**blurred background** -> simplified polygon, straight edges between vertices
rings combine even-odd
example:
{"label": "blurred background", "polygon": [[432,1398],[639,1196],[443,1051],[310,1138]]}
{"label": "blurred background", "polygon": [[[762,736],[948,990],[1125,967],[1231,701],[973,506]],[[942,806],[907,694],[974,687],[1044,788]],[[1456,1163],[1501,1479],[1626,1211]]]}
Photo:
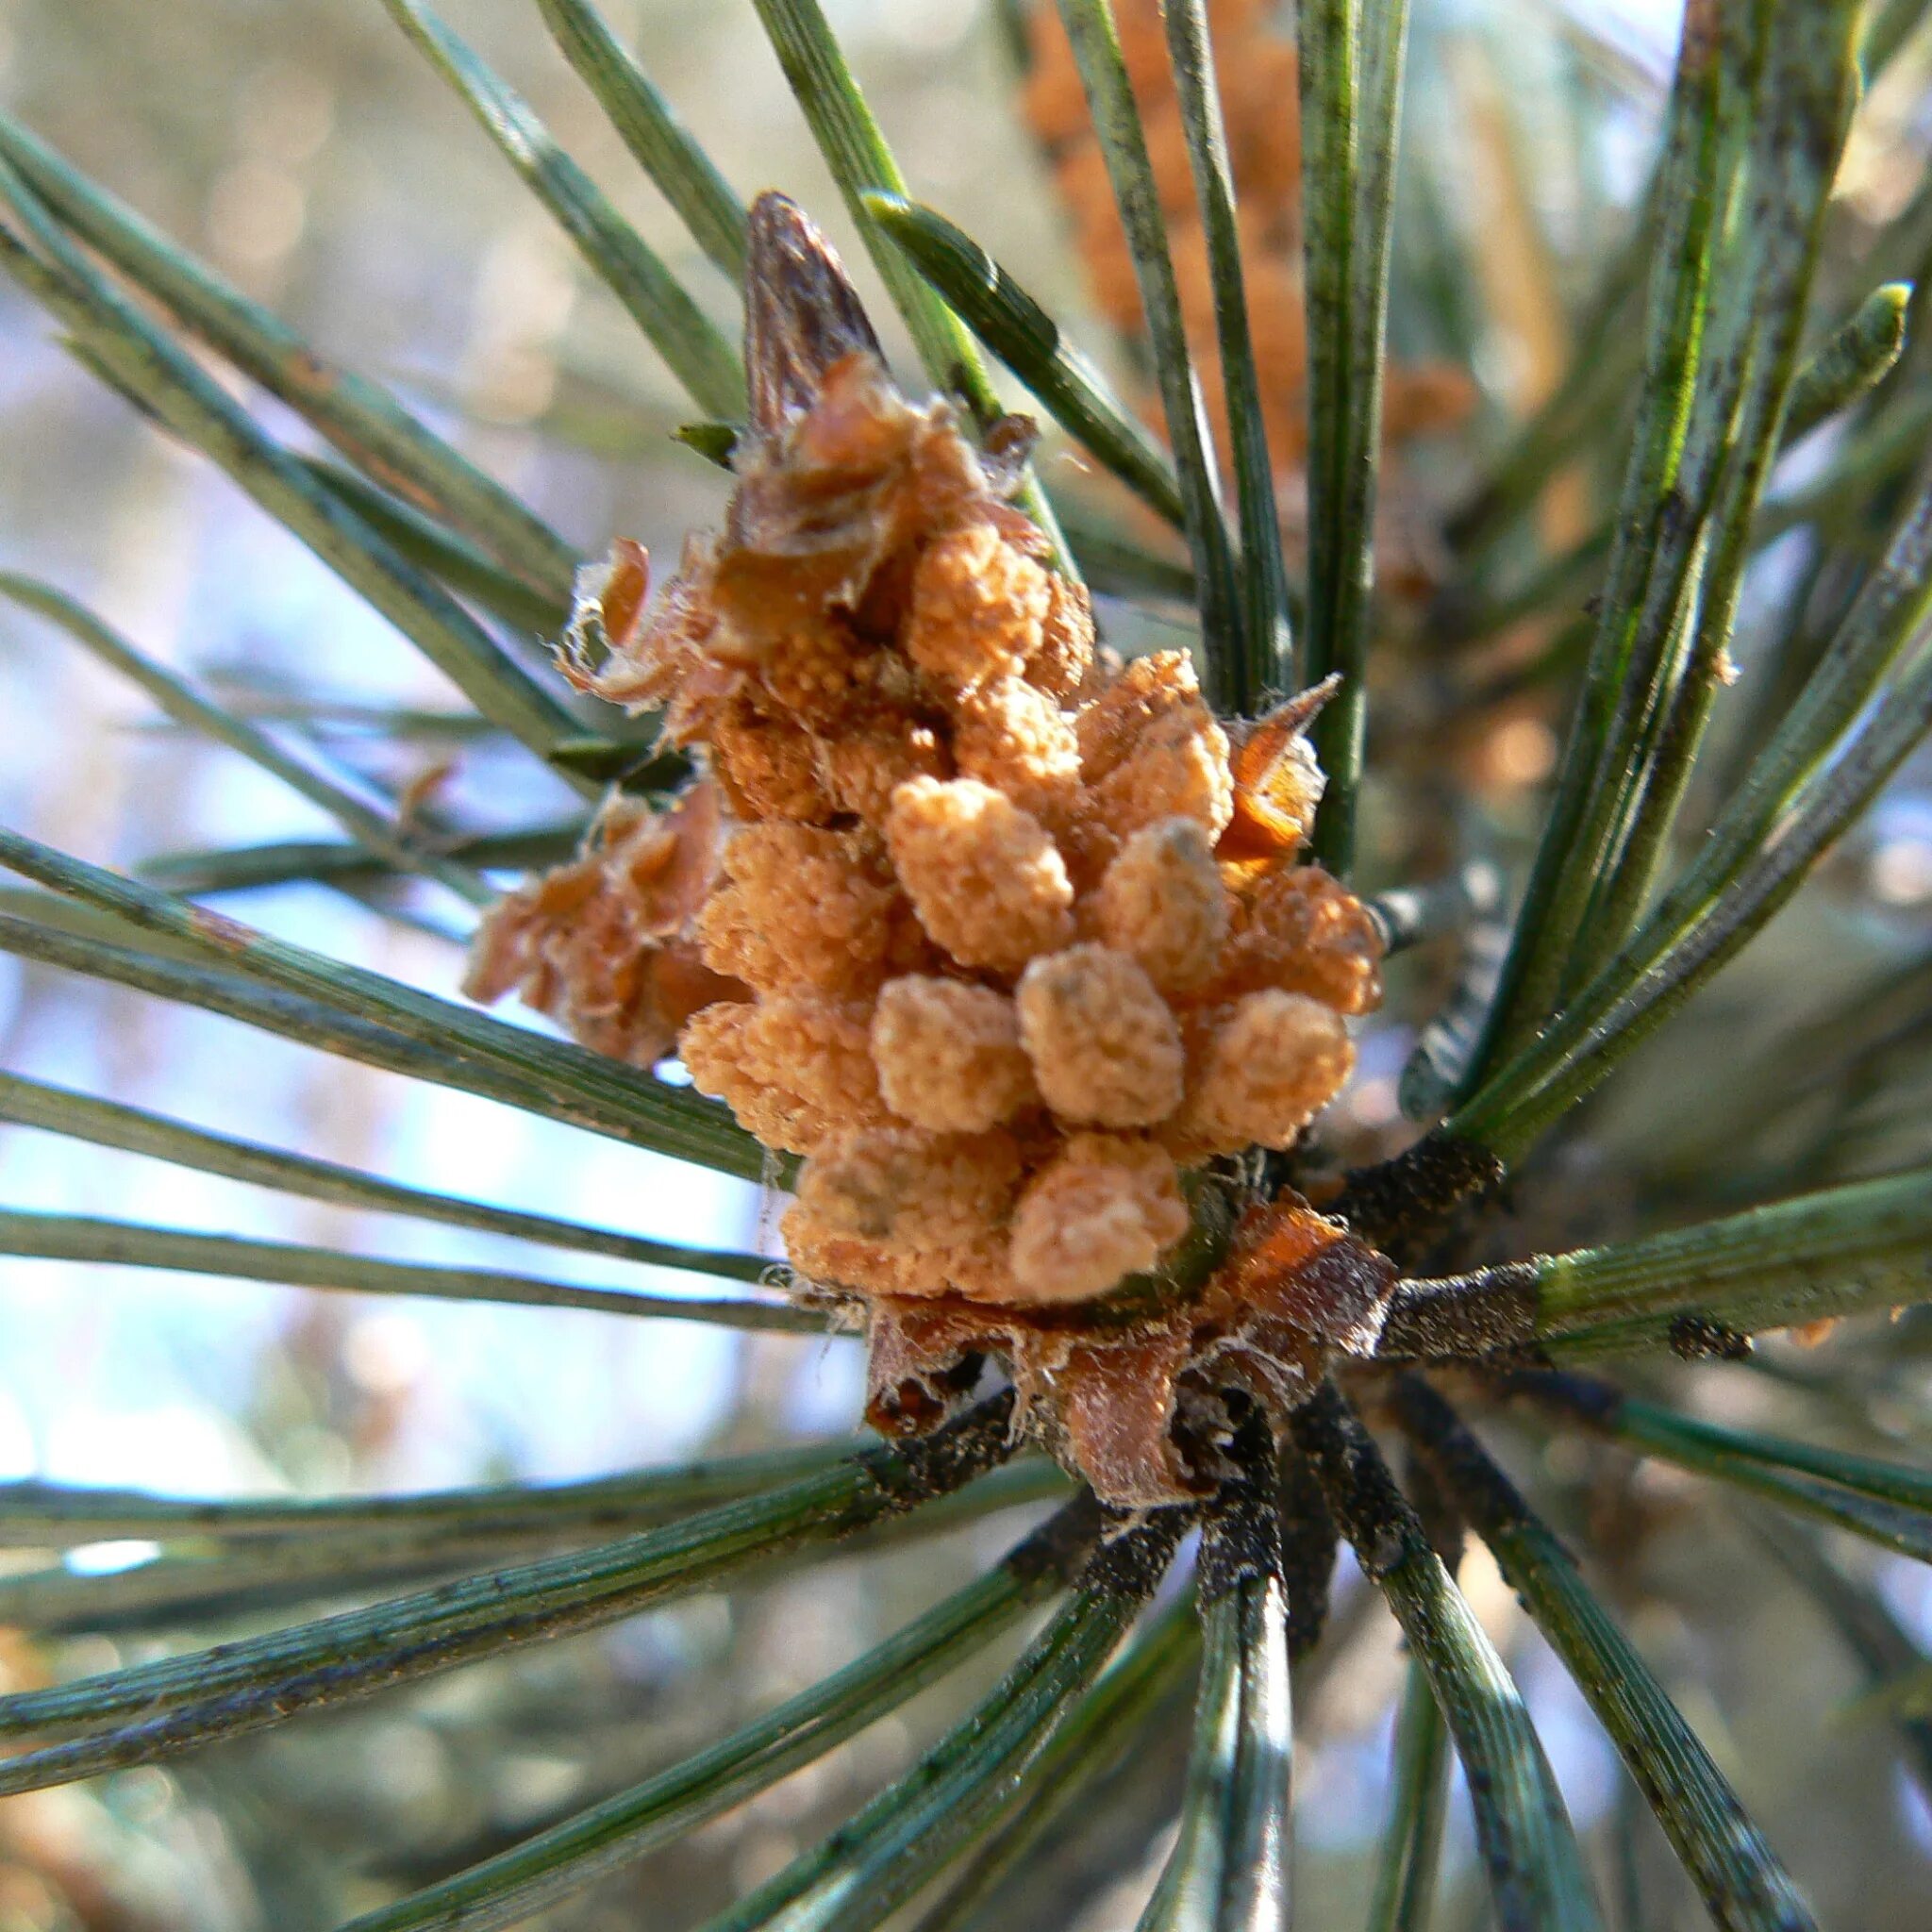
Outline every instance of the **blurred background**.
{"label": "blurred background", "polygon": [[[371,0],[0,0],[0,99],[51,143],[341,360],[382,376],[586,551],[630,533],[662,558],[722,506],[725,479],[667,436],[691,411],[566,242]],[[57,1263],[0,1261],[0,1474],[209,1494],[400,1490],[508,1478],[554,1480],[852,1431],[861,1393],[857,1348],[575,1313],[372,1300]],[[183,1762],[0,1805],[0,1928],[319,1928],[459,1865],[671,1759],[838,1664],[1011,1541],[1009,1519],[937,1541],[919,1572],[857,1556]],[[329,750],[396,785],[420,780],[477,825],[564,813],[567,793],[436,717],[453,695],[401,640],[207,465],[173,448],[66,356],[39,310],[0,282],[0,561],[58,582],[152,652],[269,721],[291,692],[325,696]],[[754,1191],[467,1098],[340,1063],[208,1017],[0,959],[0,1064],[434,1189],[712,1246],[770,1245],[771,1203]],[[1689,1505],[1688,1480],[1650,1469],[1604,1478],[1595,1538],[1622,1537],[1633,1629],[1833,1924],[1888,1932],[1924,1914],[1932,1825],[1815,1612]],[[1587,280],[1590,235],[1640,184],[1675,30],[1669,0],[1615,8],[1419,3],[1409,139],[1453,158],[1438,174],[1465,198],[1407,198],[1396,251],[1422,276],[1445,222],[1482,227],[1481,171],[1455,173],[1455,113],[1484,103],[1549,164],[1525,170]],[[60,846],[126,868],[183,850],[331,832],[320,814],[237,758],[187,738],[54,630],[0,610],[0,817]],[[919,195],[955,216],[1062,316],[1086,299],[1045,172],[1012,111],[1010,46],[995,8],[943,0],[831,0],[828,8]],[[24,1130],[0,1128],[0,1186],[9,1206],[118,1216],[472,1265],[532,1266],[512,1243],[296,1202]],[[766,1875],[895,1769],[1001,1660],[997,1655],[750,1806],[553,1918],[574,1927],[686,1922]],[[849,232],[749,8],[708,0],[608,0],[605,10],[743,194],[783,185],[844,240]],[[1345,1577],[1338,1641],[1301,1692],[1299,1894],[1307,1925],[1358,1921],[1381,1811],[1398,1651],[1387,1618],[1355,1612]],[[1701,1920],[1585,1708],[1477,1552],[1465,1584],[1520,1673],[1576,1817],[1657,1929]],[[729,324],[733,305],[550,47],[528,0],[448,0],[444,9]],[[319,888],[293,886],[226,901],[251,923],[446,992],[460,974],[459,946]],[[1523,408],[1547,384],[1563,346],[1522,301],[1475,358],[1486,410]],[[1108,1865],[1011,1914],[1044,1927],[1131,1925],[1144,1871]],[[1885,864],[1907,912],[1932,895],[1932,841],[1921,797],[1900,802]],[[18,1685],[140,1652],[100,1638],[45,1654],[0,1632],[0,1673]],[[1439,1927],[1488,1923],[1458,1807]],[[1370,1052],[1362,1108],[1393,1118],[1393,1076],[1410,1041],[1394,1030]],[[1932,1639],[1932,1600],[1902,1561],[1875,1573],[1894,1609]],[[1509,751],[1524,781],[1546,771],[1555,741],[1534,716]],[[372,705],[424,714],[402,741],[363,728]],[[140,1561],[140,1546],[98,1546],[69,1559],[98,1570]],[[608,1284],[621,1270],[547,1256],[549,1273]],[[628,1271],[624,1279],[674,1293],[696,1283]]]}

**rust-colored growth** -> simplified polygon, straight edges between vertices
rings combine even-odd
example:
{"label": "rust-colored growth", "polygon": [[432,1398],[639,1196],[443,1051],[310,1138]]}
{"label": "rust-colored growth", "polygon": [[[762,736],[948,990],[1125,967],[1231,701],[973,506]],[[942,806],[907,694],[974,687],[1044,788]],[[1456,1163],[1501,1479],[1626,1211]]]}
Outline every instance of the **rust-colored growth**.
{"label": "rust-colored growth", "polygon": [[1324,790],[1324,777],[1305,733],[1323,706],[1340,686],[1340,674],[1332,674],[1324,682],[1281,704],[1244,731],[1233,753],[1234,811],[1218,845],[1219,856],[1225,861],[1252,861],[1264,866],[1297,850],[1310,831]]}
{"label": "rust-colored growth", "polygon": [[[1078,1324],[1124,1277],[1157,1271],[1190,1228],[1181,1168],[1258,1145],[1288,1148],[1350,1074],[1347,1024],[1379,997],[1377,938],[1360,904],[1299,853],[1321,791],[1301,733],[1322,694],[1296,700],[1229,740],[1178,652],[1122,663],[1096,648],[1086,593],[1047,569],[1042,534],[1010,504],[1018,432],[988,458],[967,441],[944,401],[913,406],[891,384],[829,250],[787,202],[761,199],[751,234],[753,426],[733,456],[739,479],[720,534],[688,542],[680,569],[640,620],[641,558],[628,550],[588,585],[578,635],[603,634],[610,654],[585,686],[629,706],[662,705],[666,739],[697,748],[706,774],[667,818],[619,806],[583,859],[533,883],[492,916],[473,984],[486,997],[516,986],[590,1041],[638,1058],[676,1044],[692,1077],[769,1147],[807,1157],[783,1233],[799,1274],[838,1291],[978,1309],[985,1348],[1004,1347],[1016,1309]],[[654,975],[693,954],[711,990],[673,1019]],[[791,316],[789,306],[828,303],[831,320]]]}
{"label": "rust-colored growth", "polygon": [[[1300,156],[1296,53],[1259,0],[1210,0],[1208,20],[1231,169],[1237,192],[1246,293],[1269,449],[1278,471],[1297,471],[1305,459],[1307,349],[1301,285]],[[1144,329],[1133,262],[1058,8],[1044,4],[1028,9],[1031,64],[1023,94],[1023,111],[1049,156],[1098,308],[1123,333],[1138,337]],[[1185,328],[1221,447],[1228,441],[1208,251],[1168,53],[1159,0],[1115,0],[1114,16],[1145,136],[1181,297]],[[1384,385],[1384,436],[1392,444],[1461,422],[1474,406],[1474,387],[1461,369],[1441,362],[1389,367]]]}
{"label": "rust-colored growth", "polygon": [[579,858],[536,878],[491,908],[475,940],[463,991],[473,999],[490,1003],[515,990],[528,1006],[563,1024],[584,1044],[610,1057],[648,1067],[669,1053],[685,1020],[713,1002],[744,997],[745,989],[706,964],[693,936],[694,920],[716,881],[724,825],[717,787],[704,780],[691,786],[669,812],[656,813],[642,802],[615,795],[599,815]]}
{"label": "rust-colored growth", "polygon": [[1373,1355],[1397,1275],[1394,1264],[1292,1194],[1248,1215],[1236,1234],[1232,1257],[1200,1291],[1109,1326],[1096,1326],[1077,1307],[988,1307],[961,1300],[883,1294],[873,1305],[868,1418],[884,1433],[913,1433],[929,1426],[952,1398],[963,1364],[989,1351],[1011,1365],[1024,1422],[1046,1439],[1111,1505],[1153,1508],[1204,1493],[1228,1471],[1221,1457],[1227,1417],[1219,1391],[1238,1389],[1277,1420],[1307,1396],[1333,1357]]}

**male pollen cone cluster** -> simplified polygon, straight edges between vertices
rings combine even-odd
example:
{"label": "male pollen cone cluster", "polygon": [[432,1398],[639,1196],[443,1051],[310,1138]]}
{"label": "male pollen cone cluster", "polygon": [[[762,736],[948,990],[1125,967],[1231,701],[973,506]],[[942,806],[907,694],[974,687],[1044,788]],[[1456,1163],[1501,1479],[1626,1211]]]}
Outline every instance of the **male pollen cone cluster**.
{"label": "male pollen cone cluster", "polygon": [[[1217,722],[1179,652],[1122,661],[1096,646],[1086,592],[1050,567],[1048,540],[1010,501],[1030,436],[1010,418],[974,448],[943,400],[914,407],[897,391],[838,259],[791,202],[768,193],[754,208],[747,296],[751,418],[723,532],[688,542],[679,572],[647,610],[643,554],[622,544],[580,603],[574,677],[610,701],[662,709],[666,740],[699,749],[700,774],[666,813],[614,801],[578,860],[529,884],[492,911],[477,946],[469,991],[489,999],[513,989],[596,1048],[647,1065],[675,1047],[695,1081],[769,1148],[806,1157],[782,1235],[799,1275],[869,1303],[876,1358],[891,1311],[983,1308],[995,1333],[1015,1314],[1071,1310],[1157,1267],[1191,1226],[1181,1170],[1257,1146],[1285,1149],[1341,1088],[1353,1066],[1347,1021],[1379,1000],[1379,939],[1364,908],[1337,880],[1295,858],[1320,795],[1321,776],[1301,735],[1322,694],[1292,701],[1256,724]],[[594,672],[583,643],[593,622],[610,651]]]}

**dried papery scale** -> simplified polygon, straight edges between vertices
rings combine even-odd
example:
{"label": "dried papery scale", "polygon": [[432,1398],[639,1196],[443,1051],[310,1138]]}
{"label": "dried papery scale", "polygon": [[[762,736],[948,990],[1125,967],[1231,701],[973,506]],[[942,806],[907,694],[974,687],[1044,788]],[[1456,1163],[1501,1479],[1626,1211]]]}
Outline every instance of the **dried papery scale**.
{"label": "dried papery scale", "polygon": [[516,990],[525,1004],[556,1020],[586,1045],[612,1057],[648,1067],[670,1053],[681,1025],[693,1012],[721,998],[742,997],[743,988],[707,967],[694,936],[694,923],[717,881],[724,824],[718,787],[700,778],[663,813],[625,793],[613,794],[599,813],[577,858],[537,878],[493,908],[475,942],[463,991],[472,998],[490,1003]]}
{"label": "dried papery scale", "polygon": [[[976,449],[943,399],[916,407],[896,390],[837,257],[789,200],[767,193],[753,209],[747,343],[753,409],[722,532],[688,542],[677,575],[649,600],[647,562],[629,545],[583,586],[571,668],[583,688],[628,707],[662,707],[666,740],[697,752],[702,774],[663,816],[613,805],[584,858],[517,892],[486,924],[472,985],[486,995],[514,986],[592,1044],[647,1058],[675,1045],[694,1079],[774,1153],[804,1158],[782,1234],[803,1282],[864,1303],[873,1337],[872,1418],[885,1428],[924,1427],[985,1354],[1011,1366],[1026,1415],[1112,1502],[1143,1506],[1191,1494],[1214,1475],[1212,1391],[1235,1385],[1279,1409],[1334,1347],[1369,1349],[1392,1269],[1307,1206],[1280,1206],[1238,1236],[1227,1266],[1203,1267],[1244,1201],[1239,1163],[1255,1148],[1290,1149],[1353,1070],[1348,1023],[1379,1001],[1379,937],[1362,905],[1299,853],[1322,790],[1303,732],[1326,692],[1305,693],[1257,722],[1218,721],[1180,652],[1121,661],[1096,642],[1085,591],[1049,568],[1045,537],[1009,501],[1030,433],[1011,423]],[[679,1013],[691,964],[711,976],[709,997]]]}

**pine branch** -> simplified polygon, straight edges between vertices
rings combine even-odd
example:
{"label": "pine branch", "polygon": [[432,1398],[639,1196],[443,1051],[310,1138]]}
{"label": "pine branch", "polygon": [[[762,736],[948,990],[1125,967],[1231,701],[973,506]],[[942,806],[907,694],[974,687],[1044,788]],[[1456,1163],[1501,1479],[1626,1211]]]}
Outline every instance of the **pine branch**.
{"label": "pine branch", "polygon": [[514,494],[480,471],[406,409],[387,389],[322,358],[307,341],[176,246],[134,211],[81,175],[18,124],[0,115],[0,150],[62,224],[159,305],[184,333],[206,345],[301,416],[358,472],[425,512],[470,535],[518,578],[567,608],[579,556]]}
{"label": "pine branch", "polygon": [[1932,1283],[1932,1186],[1922,1169],[1885,1178],[1844,1185],[1668,1233],[1479,1270],[1466,1275],[1404,1282],[1393,1298],[1377,1352],[1392,1359],[1429,1358],[1541,1350],[1562,1360],[1668,1344],[1680,1322],[1706,1322],[1742,1333],[1919,1299]]}
{"label": "pine branch", "polygon": [[1809,1908],[1746,1814],[1725,1779],[1641,1657],[1604,1612],[1563,1549],[1443,1400],[1416,1376],[1404,1376],[1391,1387],[1393,1411],[1427,1466],[1485,1541],[1612,1740],[1692,1880],[1706,1909],[1725,1932],[1816,1932]]}
{"label": "pine branch", "polygon": [[1407,20],[1407,0],[1306,0],[1297,11],[1301,110],[1303,224],[1308,350],[1307,596],[1299,682],[1309,687],[1337,673],[1343,681],[1310,733],[1327,781],[1312,839],[1314,856],[1334,874],[1346,875],[1356,849],[1356,812],[1366,736],[1366,649],[1374,575],[1374,520],[1378,488],[1393,187]]}
{"label": "pine branch", "polygon": [[702,1272],[748,1282],[761,1281],[772,1270],[767,1257],[710,1252],[408,1187],[341,1165],[206,1131],[167,1117],[0,1072],[0,1123],[33,1127],[95,1145],[141,1155],[290,1195],[370,1212],[391,1214],[644,1266],[685,1268],[693,1253],[702,1257]]}
{"label": "pine branch", "polygon": [[741,358],[666,265],[611,205],[520,98],[421,0],[381,0],[391,17],[463,100],[491,140],[575,244],[587,263],[613,292],[698,408],[709,415],[737,421],[743,413],[745,393]]}
{"label": "pine branch", "polygon": [[1241,666],[1251,662],[1234,550],[1220,509],[1218,463],[1187,341],[1179,293],[1146,142],[1108,0],[1058,0],[1134,264],[1167,434],[1179,486],[1200,622],[1206,689],[1211,703],[1224,712],[1241,709]]}
{"label": "pine branch", "polygon": [[[333,1037],[420,1049],[424,1060],[467,1077],[449,1080],[567,1120],[747,1178],[763,1176],[765,1152],[717,1107],[690,1091],[671,1088],[634,1069],[414,990],[368,971],[269,937],[225,916],[178,901],[0,827],[0,865],[169,941],[269,991],[293,995],[303,1006],[282,1011],[291,1031],[298,1014],[321,1008],[333,1016]],[[90,948],[42,944],[39,957],[89,955],[118,977],[136,963]],[[36,936],[7,921],[0,924],[0,946],[24,952],[36,945]],[[149,972],[157,985],[173,975]],[[221,982],[202,981],[210,996]]]}
{"label": "pine branch", "polygon": [[1397,1488],[1368,1433],[1331,1385],[1324,1385],[1291,1419],[1293,1441],[1315,1466],[1333,1509],[1367,1576],[1387,1598],[1419,1663],[1425,1670],[1464,1766],[1475,1812],[1477,1837],[1502,1932],[1595,1932],[1601,1923],[1562,1799],[1518,1691]]}
{"label": "pine branch", "polygon": [[457,1925],[476,1932],[518,1922],[564,1899],[747,1799],[883,1717],[991,1642],[1033,1607],[1063,1589],[1097,1538],[1102,1521],[1090,1497],[1074,1502],[979,1578],[848,1666],[692,1757],[459,1874],[356,1920],[342,1932],[423,1932]]}
{"label": "pine branch", "polygon": [[868,1449],[816,1476],[585,1552],[545,1558],[237,1642],[0,1698],[0,1737],[85,1735],[0,1762],[0,1794],[37,1789],[171,1756],[525,1645],[595,1627],[802,1548],[818,1548],[948,1494],[1006,1459],[1010,1396],[1005,1395],[907,1449]]}

